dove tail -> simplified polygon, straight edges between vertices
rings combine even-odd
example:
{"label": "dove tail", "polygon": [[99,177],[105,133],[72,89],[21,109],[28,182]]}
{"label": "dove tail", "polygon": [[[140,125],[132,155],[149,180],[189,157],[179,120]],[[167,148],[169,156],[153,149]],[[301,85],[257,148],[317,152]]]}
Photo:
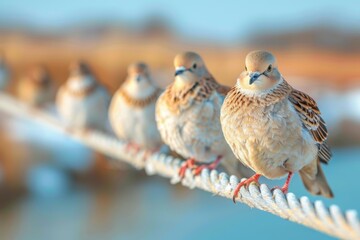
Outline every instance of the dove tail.
{"label": "dove tail", "polygon": [[[324,174],[321,167],[319,159],[317,160],[316,161],[316,165],[314,164],[310,164],[306,166],[299,172],[304,185],[309,192],[315,195],[321,195],[328,198],[333,198],[334,196],[332,191],[329,185],[328,184]],[[315,167],[316,169],[313,168]],[[310,173],[312,172],[313,174]]]}

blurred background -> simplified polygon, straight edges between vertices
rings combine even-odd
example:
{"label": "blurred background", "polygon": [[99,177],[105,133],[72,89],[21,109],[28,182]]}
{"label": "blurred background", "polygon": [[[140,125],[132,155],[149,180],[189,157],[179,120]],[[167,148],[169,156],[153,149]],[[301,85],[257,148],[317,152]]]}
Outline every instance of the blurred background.
{"label": "blurred background", "polygon": [[[293,86],[308,93],[317,100],[330,132],[329,142],[334,150],[334,158],[324,170],[335,194],[334,200],[324,200],[328,204],[338,204],[344,209],[350,208],[360,210],[360,190],[353,182],[360,168],[360,1],[284,1],[249,1],[245,2],[225,0],[214,3],[207,1],[170,1],[162,0],[114,1],[86,0],[39,1],[1,0],[0,5],[0,51],[9,70],[11,82],[6,91],[16,96],[19,84],[34,66],[41,64],[47,68],[56,88],[67,79],[70,62],[80,58],[88,61],[99,79],[113,93],[125,78],[127,65],[140,59],[148,63],[157,82],[164,87],[173,80],[173,57],[180,51],[191,50],[200,53],[216,79],[223,84],[234,85],[237,77],[244,68],[244,59],[248,51],[264,48],[274,53],[278,59],[280,71]],[[249,237],[259,239],[271,236],[278,239],[287,239],[295,234],[298,238],[329,239],[325,235],[241,204],[234,205],[231,201],[199,191],[192,191],[178,185],[170,185],[167,180],[156,177],[148,177],[142,172],[136,171],[127,166],[115,164],[107,158],[56,132],[31,122],[9,116],[0,112],[0,229],[1,239],[209,239]],[[298,196],[308,195],[297,176],[289,189]],[[271,186],[278,185],[282,181],[267,181]],[[310,197],[314,200],[323,198]]]}

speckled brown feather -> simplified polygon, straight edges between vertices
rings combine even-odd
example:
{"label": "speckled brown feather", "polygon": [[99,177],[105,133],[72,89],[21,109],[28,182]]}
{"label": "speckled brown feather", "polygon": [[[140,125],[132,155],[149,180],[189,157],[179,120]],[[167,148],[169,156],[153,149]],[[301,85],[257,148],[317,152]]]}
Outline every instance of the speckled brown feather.
{"label": "speckled brown feather", "polygon": [[213,91],[217,91],[219,93],[224,96],[226,95],[230,88],[219,84],[214,78],[210,76],[211,77],[201,77],[200,81],[196,82],[190,87],[186,89],[177,89],[173,84],[168,87],[165,91],[164,100],[169,110],[174,113],[178,113],[182,109],[186,109],[191,106],[193,102],[200,102],[205,100],[209,98]]}
{"label": "speckled brown feather", "polygon": [[254,104],[260,106],[268,106],[273,104],[286,98],[290,93],[293,89],[288,83],[284,80],[280,85],[269,94],[264,95],[264,97],[252,96],[241,93],[237,87],[236,86],[231,89],[228,94],[227,98],[229,102],[228,105],[230,106],[230,110],[233,111],[241,111],[242,106],[249,106]]}
{"label": "speckled brown feather", "polygon": [[327,138],[328,134],[327,130],[326,125],[320,114],[321,114],[319,110],[315,101],[308,95],[302,92],[297,90],[293,90],[289,97],[290,102],[292,103],[299,115],[304,125],[309,131],[312,135],[315,141],[319,143],[323,143]]}
{"label": "speckled brown feather", "polygon": [[[156,108],[156,117],[157,125],[163,140],[173,150],[185,158],[193,158],[200,163],[210,163],[221,156],[222,158],[222,165],[234,174],[243,173],[249,175],[249,170],[245,170],[236,158],[225,140],[222,131],[220,121],[220,110],[226,93],[229,88],[222,86],[216,82],[214,78],[209,75],[201,77],[194,74],[184,81],[180,79],[168,87],[163,94],[159,97]],[[241,170],[238,172],[235,171],[238,166]]]}
{"label": "speckled brown feather", "polygon": [[232,88],[224,85],[219,84],[211,75],[211,77],[207,77],[207,79],[205,80],[209,81],[209,83],[213,85],[214,89],[220,94],[225,97],[227,94],[231,89]]}
{"label": "speckled brown feather", "polygon": [[325,122],[322,118],[320,111],[314,99],[313,99],[308,95],[300,91],[294,89],[291,93],[289,97],[290,102],[292,103],[295,109],[299,115],[302,122],[304,126],[310,133],[315,141],[318,143],[319,151],[318,155],[321,162],[328,163],[332,155],[330,150],[326,142],[328,134]]}
{"label": "speckled brown feather", "polygon": [[319,151],[318,156],[319,154],[319,160],[323,163],[327,164],[331,158],[332,156],[331,150],[330,149],[326,141],[321,144],[319,144]]}
{"label": "speckled brown feather", "polygon": [[154,93],[147,97],[142,99],[137,99],[132,97],[128,94],[122,89],[121,88],[118,92],[123,98],[128,105],[131,106],[139,108],[141,108],[145,107],[151,103],[155,102],[162,92],[162,90],[161,89],[157,89]]}
{"label": "speckled brown feather", "polygon": [[326,141],[328,134],[326,125],[320,114],[320,111],[315,101],[308,95],[300,91],[293,89],[284,79],[281,84],[269,94],[267,94],[263,97],[244,95],[235,87],[232,88],[228,94],[230,111],[240,111],[243,106],[255,105],[262,106],[269,106],[287,97],[293,105],[301,120],[305,129],[309,131],[313,138],[318,144],[319,151],[318,154],[320,161],[324,163],[328,163],[332,155]]}

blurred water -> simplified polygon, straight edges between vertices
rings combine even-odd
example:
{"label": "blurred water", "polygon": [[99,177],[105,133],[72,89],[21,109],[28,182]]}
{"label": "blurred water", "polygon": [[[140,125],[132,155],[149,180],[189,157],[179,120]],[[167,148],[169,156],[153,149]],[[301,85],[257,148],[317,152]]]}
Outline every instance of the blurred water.
{"label": "blurred water", "polygon": [[42,197],[57,197],[62,194],[66,193],[70,186],[70,182],[67,175],[65,171],[55,166],[51,166],[50,164],[40,164],[31,167],[28,172],[26,181],[28,189],[34,194],[38,195]]}
{"label": "blurred water", "polygon": [[[329,239],[329,237],[320,233],[256,209],[251,209],[247,206],[242,204],[233,204],[231,200],[225,199],[197,190],[192,191],[182,187],[170,185],[167,180],[156,177],[147,177],[142,180],[124,179],[113,189],[100,188],[96,191],[83,188],[77,188],[58,196],[57,198],[33,194],[15,204],[10,208],[2,209],[0,213],[0,233],[8,239],[54,239],[199,239],[217,239],[224,238],[247,239],[287,239],[294,238],[294,233],[296,239]],[[329,200],[318,197],[311,197],[312,200],[319,199],[324,200],[328,206],[332,204],[337,204],[343,209],[353,209],[360,210],[360,190],[355,182],[360,166],[360,149],[344,149],[335,151],[334,158],[325,170],[326,174],[335,194],[335,199]],[[297,196],[308,195],[301,183],[297,175],[290,188]],[[281,184],[281,181],[270,181],[271,186]],[[143,175],[136,171],[136,177]],[[8,228],[10,222],[14,227]]]}
{"label": "blurred water", "polygon": [[92,165],[94,161],[93,151],[77,141],[72,139],[65,135],[60,133],[54,129],[50,128],[45,128],[42,124],[29,120],[16,118],[12,118],[5,121],[3,120],[7,132],[16,143],[28,146],[32,149],[31,153],[38,151],[43,151],[49,153],[42,159],[34,159],[35,162],[44,161],[52,161],[62,168],[80,172],[86,172]]}

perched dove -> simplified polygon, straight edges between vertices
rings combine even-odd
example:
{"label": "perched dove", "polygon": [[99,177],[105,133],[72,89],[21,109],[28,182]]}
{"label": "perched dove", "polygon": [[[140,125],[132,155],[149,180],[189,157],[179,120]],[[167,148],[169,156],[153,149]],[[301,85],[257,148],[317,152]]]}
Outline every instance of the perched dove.
{"label": "perched dove", "polygon": [[221,123],[225,138],[235,154],[242,163],[252,169],[256,174],[250,178],[238,184],[233,195],[234,202],[241,187],[246,186],[252,182],[257,182],[261,175],[271,179],[287,176],[287,180],[281,190],[286,194],[293,173],[298,171],[307,190],[314,194],[332,198],[333,194],[324,176],[320,163],[328,163],[331,157],[331,152],[326,142],[328,134],[325,123],[315,101],[308,95],[291,87],[280,74],[276,59],[271,53],[264,51],[255,51],[248,54],[245,61],[246,67],[238,79],[236,84],[227,95],[221,110]]}
{"label": "perched dove", "polygon": [[213,169],[217,167],[221,159],[224,167],[231,165],[234,166],[234,162],[238,162],[226,142],[221,129],[220,120],[220,109],[225,96],[229,89],[228,87],[220,85],[212,76],[207,69],[204,62],[200,56],[193,52],[186,52],[177,55],[174,60],[175,70],[175,80],[158,99],[156,107],[156,117],[157,125],[163,140],[171,149],[184,157],[188,159],[179,171],[179,176],[183,178],[187,168],[193,169],[194,175],[198,175],[203,168]]}
{"label": "perched dove", "polygon": [[107,113],[110,100],[110,97],[106,89],[97,82],[97,80],[86,63],[80,61],[71,66],[70,72],[70,76],[64,85],[59,90],[56,99],[56,104],[60,115],[66,126],[72,129],[77,129],[75,128],[84,129],[93,128],[101,130],[106,130],[107,124],[108,122]]}
{"label": "perched dove", "polygon": [[155,116],[155,103],[162,91],[154,82],[151,77],[148,66],[145,63],[139,62],[133,64],[128,67],[128,75],[124,83],[117,91],[112,98],[109,110],[109,118],[111,126],[118,137],[128,142],[130,146],[137,149],[142,148],[151,151],[159,150],[163,143],[156,125]]}
{"label": "perched dove", "polygon": [[18,97],[24,102],[30,105],[37,107],[41,107],[49,103],[53,100],[55,94],[54,87],[49,74],[47,70],[44,66],[38,66],[33,68],[28,75],[21,79],[17,87]]}

